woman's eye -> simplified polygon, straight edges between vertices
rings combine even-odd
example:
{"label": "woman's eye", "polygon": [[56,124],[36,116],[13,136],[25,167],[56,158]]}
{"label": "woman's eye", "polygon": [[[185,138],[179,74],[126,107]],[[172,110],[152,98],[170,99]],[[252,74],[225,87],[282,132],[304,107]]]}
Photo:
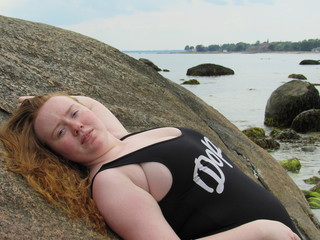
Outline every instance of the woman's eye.
{"label": "woman's eye", "polygon": [[60,137],[64,135],[65,131],[65,129],[64,128],[60,128],[62,129],[58,130],[57,136]]}
{"label": "woman's eye", "polygon": [[77,110],[72,113],[72,118],[76,118],[78,114],[79,110]]}

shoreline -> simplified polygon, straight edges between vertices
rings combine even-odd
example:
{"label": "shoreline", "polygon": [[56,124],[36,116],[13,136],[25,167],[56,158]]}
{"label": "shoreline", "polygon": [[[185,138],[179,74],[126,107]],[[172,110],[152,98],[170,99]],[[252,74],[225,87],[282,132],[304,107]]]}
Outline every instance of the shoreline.
{"label": "shoreline", "polygon": [[[320,56],[320,52],[304,51],[275,51],[257,52],[245,52],[247,51],[241,52],[220,52],[214,51],[196,52],[189,52],[185,51],[187,52],[165,52],[163,53],[176,54],[313,54],[317,55],[318,53]],[[159,53],[161,54],[161,50]]]}
{"label": "shoreline", "polygon": [[213,51],[208,51],[198,52],[194,51],[174,50],[124,50],[120,52],[122,52],[126,54],[312,54],[316,55],[319,54],[320,56],[320,52],[304,51],[260,51],[262,52],[256,51],[249,51],[233,52]]}

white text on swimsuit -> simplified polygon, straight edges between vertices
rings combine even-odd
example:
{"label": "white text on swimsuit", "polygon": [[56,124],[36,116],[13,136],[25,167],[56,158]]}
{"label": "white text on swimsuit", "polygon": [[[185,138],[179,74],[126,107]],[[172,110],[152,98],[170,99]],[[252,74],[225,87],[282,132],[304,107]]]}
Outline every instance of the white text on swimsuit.
{"label": "white text on swimsuit", "polygon": [[[226,161],[222,155],[222,151],[211,142],[208,138],[204,137],[201,141],[206,147],[206,155],[201,155],[197,158],[195,158],[195,165],[193,179],[197,184],[208,192],[213,193],[214,189],[206,184],[199,175],[200,172],[204,172],[217,182],[216,191],[219,195],[224,191],[225,175],[221,169],[224,165],[224,163],[231,168],[234,168],[231,164]],[[206,162],[206,164],[211,166],[217,170],[213,171],[209,166],[203,165],[203,162]]]}

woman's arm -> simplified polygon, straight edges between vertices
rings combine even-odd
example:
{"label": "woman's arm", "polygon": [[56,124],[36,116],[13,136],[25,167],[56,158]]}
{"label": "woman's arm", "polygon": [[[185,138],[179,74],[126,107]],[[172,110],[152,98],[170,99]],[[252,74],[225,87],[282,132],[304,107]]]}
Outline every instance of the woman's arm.
{"label": "woman's arm", "polygon": [[121,123],[114,115],[109,109],[99,102],[89,97],[81,96],[72,96],[74,97],[81,103],[87,107],[93,112],[97,115],[104,124],[111,134],[112,134],[117,138],[119,139],[124,136],[128,134],[128,132]]}
{"label": "woman's arm", "polygon": [[[110,133],[114,135],[115,137],[119,139],[124,136],[128,134],[128,132],[121,123],[114,115],[111,111],[102,104],[99,102],[89,97],[83,96],[72,96],[75,98],[82,104],[87,107],[98,116]],[[34,97],[35,96],[22,96],[18,98],[18,104],[20,104],[26,99]]]}
{"label": "woman's arm", "polygon": [[217,234],[199,239],[200,240],[300,240],[297,234],[296,234],[288,227],[280,222],[268,220],[256,220],[227,231]]}
{"label": "woman's arm", "polygon": [[[154,198],[150,194],[133,183],[127,176],[117,171],[105,171],[100,173],[96,176],[93,188],[93,197],[97,205],[99,210],[111,228],[126,240],[177,240],[179,239],[164,217],[158,204]],[[301,239],[286,226],[279,222],[267,220],[257,220],[227,231],[207,237],[201,238],[201,240],[299,240]]]}
{"label": "woman's arm", "polygon": [[116,169],[100,172],[95,178],[93,186],[93,198],[100,212],[108,224],[122,239],[131,240],[179,240],[179,237],[175,233],[163,216],[160,207],[153,197],[145,190],[139,187],[132,182],[130,178]]}

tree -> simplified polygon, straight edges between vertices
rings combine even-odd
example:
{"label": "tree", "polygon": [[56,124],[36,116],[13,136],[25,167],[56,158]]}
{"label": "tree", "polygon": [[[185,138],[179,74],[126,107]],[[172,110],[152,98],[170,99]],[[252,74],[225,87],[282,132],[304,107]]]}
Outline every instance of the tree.
{"label": "tree", "polygon": [[208,51],[219,51],[220,50],[220,46],[218,45],[209,45],[208,47]]}
{"label": "tree", "polygon": [[199,52],[207,51],[208,49],[208,48],[202,45],[197,45],[196,47],[196,51]]}
{"label": "tree", "polygon": [[[262,49],[270,51],[311,51],[315,48],[320,47],[320,39],[308,39],[310,40],[305,40],[298,42],[288,42],[290,41],[282,42],[275,42],[269,43],[269,39],[268,41],[263,43],[263,44],[267,44],[267,49],[266,46],[261,46],[261,50]],[[235,52],[246,51],[249,47],[254,46],[259,48],[261,44],[262,45],[260,41],[256,41],[256,43],[252,44],[250,44],[242,42],[235,44],[234,43],[224,44],[221,46],[214,44],[208,46],[208,47],[201,45],[197,45],[195,49],[197,52],[212,51],[222,51]],[[192,51],[194,51],[194,47],[186,45],[185,50]]]}

